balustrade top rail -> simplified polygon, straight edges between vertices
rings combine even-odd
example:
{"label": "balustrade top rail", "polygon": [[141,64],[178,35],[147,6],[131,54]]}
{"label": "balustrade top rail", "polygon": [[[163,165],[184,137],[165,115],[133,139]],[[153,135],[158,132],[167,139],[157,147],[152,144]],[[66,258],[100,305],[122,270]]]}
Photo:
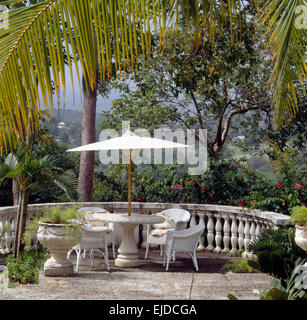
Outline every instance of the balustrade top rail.
{"label": "balustrade top rail", "polygon": [[[185,204],[163,203],[144,203],[134,202],[132,205],[132,213],[154,214],[169,208],[180,208],[188,210],[191,214],[190,226],[200,224],[204,226],[204,232],[201,237],[198,249],[203,250],[226,253],[230,251],[235,252],[244,248],[243,256],[249,257],[248,247],[249,243],[257,238],[260,233],[261,229],[274,228],[282,228],[289,217],[275,212],[263,212],[259,210],[246,211],[239,207],[204,204]],[[32,216],[38,217],[43,214],[45,207],[59,206],[63,208],[70,206],[85,207],[101,207],[112,213],[122,213],[127,212],[128,207],[127,202],[73,202],[69,203],[55,203],[33,204],[28,206],[28,211],[27,224]],[[10,207],[0,207],[0,233],[6,223],[9,227],[9,230],[0,242],[0,252],[4,253],[8,253],[12,251],[12,246],[16,229],[16,223],[17,206]],[[145,245],[146,237],[146,226],[143,227],[143,246]],[[116,235],[120,237],[120,230],[117,230]],[[121,239],[117,239],[118,244]]]}
{"label": "balustrade top rail", "polygon": [[[151,213],[153,214],[169,208],[180,208],[185,209],[193,213],[197,214],[202,212],[216,214],[242,215],[246,217],[261,219],[269,221],[277,226],[283,226],[285,222],[289,219],[289,216],[273,212],[265,212],[258,210],[247,211],[240,207],[208,204],[192,204],[184,203],[186,204],[166,203],[150,203],[132,202],[132,212],[137,213]],[[102,207],[112,213],[117,212],[127,212],[127,202],[68,202],[66,203],[56,203],[30,204],[28,207],[28,215],[35,215],[43,213],[45,207],[59,206],[64,208],[70,206],[85,207],[83,206],[94,207]],[[8,207],[0,207],[0,220],[2,220],[3,216],[14,216],[17,211],[17,206],[12,206]]]}

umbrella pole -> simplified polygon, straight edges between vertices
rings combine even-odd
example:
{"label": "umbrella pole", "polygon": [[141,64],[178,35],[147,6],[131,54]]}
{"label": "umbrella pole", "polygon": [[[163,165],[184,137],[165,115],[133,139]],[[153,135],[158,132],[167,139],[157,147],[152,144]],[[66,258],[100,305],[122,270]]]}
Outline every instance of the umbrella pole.
{"label": "umbrella pole", "polygon": [[128,216],[131,216],[131,154],[132,150],[130,148],[129,152],[129,156],[128,173]]}

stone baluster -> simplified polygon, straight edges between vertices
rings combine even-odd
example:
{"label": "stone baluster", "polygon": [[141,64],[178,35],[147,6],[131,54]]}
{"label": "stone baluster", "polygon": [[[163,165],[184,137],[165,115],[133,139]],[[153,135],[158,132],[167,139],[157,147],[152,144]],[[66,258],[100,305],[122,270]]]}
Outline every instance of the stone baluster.
{"label": "stone baluster", "polygon": [[191,214],[190,227],[192,227],[196,225],[197,224],[196,221],[196,212],[192,212]]}
{"label": "stone baluster", "polygon": [[5,249],[6,253],[10,253],[11,251],[11,250],[13,239],[11,231],[11,225],[9,217],[8,216],[5,222],[5,223],[7,227],[7,232],[5,236]]}
{"label": "stone baluster", "polygon": [[216,234],[215,238],[216,246],[214,250],[214,252],[218,253],[222,251],[221,244],[222,246],[222,230],[221,215],[217,214],[216,217],[216,227],[215,225]]}
{"label": "stone baluster", "polygon": [[256,240],[261,232],[261,225],[260,221],[257,220],[256,223],[256,227],[255,234]]}
{"label": "stone baluster", "polygon": [[237,219],[239,219],[238,234],[239,234],[238,241],[239,250],[240,249],[242,249],[244,245],[244,226],[243,217],[241,216]]}
{"label": "stone baluster", "polygon": [[[197,251],[203,251],[205,249],[204,242],[204,232],[203,232],[200,238],[199,244],[197,248]],[[199,225],[202,225],[204,230],[205,230],[205,220],[204,218],[205,214],[203,213],[198,213],[199,219],[200,217],[199,221]]]}
{"label": "stone baluster", "polygon": [[206,251],[211,252],[214,250],[213,241],[214,243],[214,227],[213,214],[211,213],[206,213],[207,217],[208,215],[207,232],[207,240],[208,244],[206,248]]}
{"label": "stone baluster", "polygon": [[251,222],[250,234],[250,238],[251,242],[255,240],[256,238],[256,223],[253,219]]}
{"label": "stone baluster", "polygon": [[[5,246],[5,236],[1,238],[0,241],[0,253],[4,254],[6,253]],[[1,217],[0,224],[0,234],[1,234],[5,226],[5,222],[4,217]]]}
{"label": "stone baluster", "polygon": [[250,242],[250,222],[249,218],[245,218],[244,236],[244,246],[245,250],[243,254],[241,255],[245,258],[249,258],[249,254],[248,249],[247,249]]}
{"label": "stone baluster", "polygon": [[263,223],[264,224],[262,224],[264,229],[268,229],[269,227],[268,225],[268,221],[264,220]]}
{"label": "stone baluster", "polygon": [[232,247],[231,252],[235,252],[237,251],[238,241],[238,228],[236,216],[232,215],[230,217],[232,221],[231,226],[231,245]]}
{"label": "stone baluster", "polygon": [[227,253],[231,250],[229,249],[230,245],[230,221],[229,223],[230,218],[228,214],[224,214],[223,216],[224,220],[224,224],[223,229],[224,234],[223,241],[224,247],[222,251],[222,253]]}
{"label": "stone baluster", "polygon": [[[250,236],[250,242],[254,242],[252,241],[256,240],[256,228],[257,222],[254,220],[251,221]],[[257,256],[251,253],[249,253],[249,258],[255,260],[256,262]]]}
{"label": "stone baluster", "polygon": [[16,216],[12,219],[11,224],[11,228],[12,244],[12,248],[14,248],[15,241],[16,231],[17,230],[16,226],[17,222],[16,220]]}

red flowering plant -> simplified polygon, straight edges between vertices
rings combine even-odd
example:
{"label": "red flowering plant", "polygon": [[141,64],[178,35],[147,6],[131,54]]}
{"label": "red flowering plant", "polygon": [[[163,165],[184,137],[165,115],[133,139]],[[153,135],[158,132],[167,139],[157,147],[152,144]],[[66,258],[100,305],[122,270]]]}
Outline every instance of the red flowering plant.
{"label": "red flowering plant", "polygon": [[299,170],[295,162],[295,155],[289,151],[277,152],[275,149],[275,160],[272,162],[274,170],[279,179],[276,183],[271,183],[270,185],[260,186],[254,186],[250,187],[250,191],[244,199],[250,209],[259,209],[265,211],[271,211],[289,215],[293,207],[306,204],[307,198],[306,187],[305,189],[307,170]]}

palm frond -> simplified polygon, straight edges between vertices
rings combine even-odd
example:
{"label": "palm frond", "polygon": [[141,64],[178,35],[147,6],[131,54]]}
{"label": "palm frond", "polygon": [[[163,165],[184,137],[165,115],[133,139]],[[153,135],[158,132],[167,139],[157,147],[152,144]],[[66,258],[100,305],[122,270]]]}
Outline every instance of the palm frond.
{"label": "palm frond", "polygon": [[272,105],[274,112],[274,122],[277,128],[279,128],[289,123],[294,117],[298,110],[299,98],[298,90],[300,86],[304,96],[306,95],[307,71],[306,59],[307,55],[307,27],[299,28],[299,23],[301,11],[299,6],[307,5],[307,1],[293,0],[270,0],[263,5],[262,22],[266,25],[270,35],[269,44],[273,59],[274,69],[270,79],[270,83],[273,95]]}
{"label": "palm frond", "polygon": [[53,181],[57,186],[63,190],[70,199],[75,200],[78,198],[77,187],[77,180],[73,173],[69,171],[68,171],[63,174],[56,175],[53,177]]}
{"label": "palm frond", "polygon": [[[136,67],[137,58],[141,53],[144,61],[149,60],[152,34],[153,30],[160,34],[161,44],[165,41],[167,35],[175,33],[183,19],[186,28],[192,28],[195,34],[195,39],[201,39],[206,32],[210,32],[210,37],[214,38],[214,25],[220,22],[215,19],[216,9],[229,15],[232,22],[236,20],[236,12],[240,7],[241,0],[228,1],[198,0],[156,0],[152,2],[148,0],[47,0],[36,4],[18,8],[9,11],[8,29],[0,28],[0,115],[1,131],[6,131],[9,136],[19,136],[22,140],[30,129],[34,131],[38,127],[44,111],[47,116],[53,114],[53,83],[58,101],[61,90],[65,92],[66,81],[65,74],[65,60],[66,54],[72,82],[77,81],[72,77],[74,67],[80,84],[78,62],[80,63],[87,87],[93,89],[97,86],[96,69],[102,76],[103,81],[107,81],[112,74],[114,66],[117,73],[128,66]],[[3,140],[4,135],[0,134],[0,148],[13,148],[16,142]],[[21,0],[12,0],[1,3],[6,5],[21,2]]]}

